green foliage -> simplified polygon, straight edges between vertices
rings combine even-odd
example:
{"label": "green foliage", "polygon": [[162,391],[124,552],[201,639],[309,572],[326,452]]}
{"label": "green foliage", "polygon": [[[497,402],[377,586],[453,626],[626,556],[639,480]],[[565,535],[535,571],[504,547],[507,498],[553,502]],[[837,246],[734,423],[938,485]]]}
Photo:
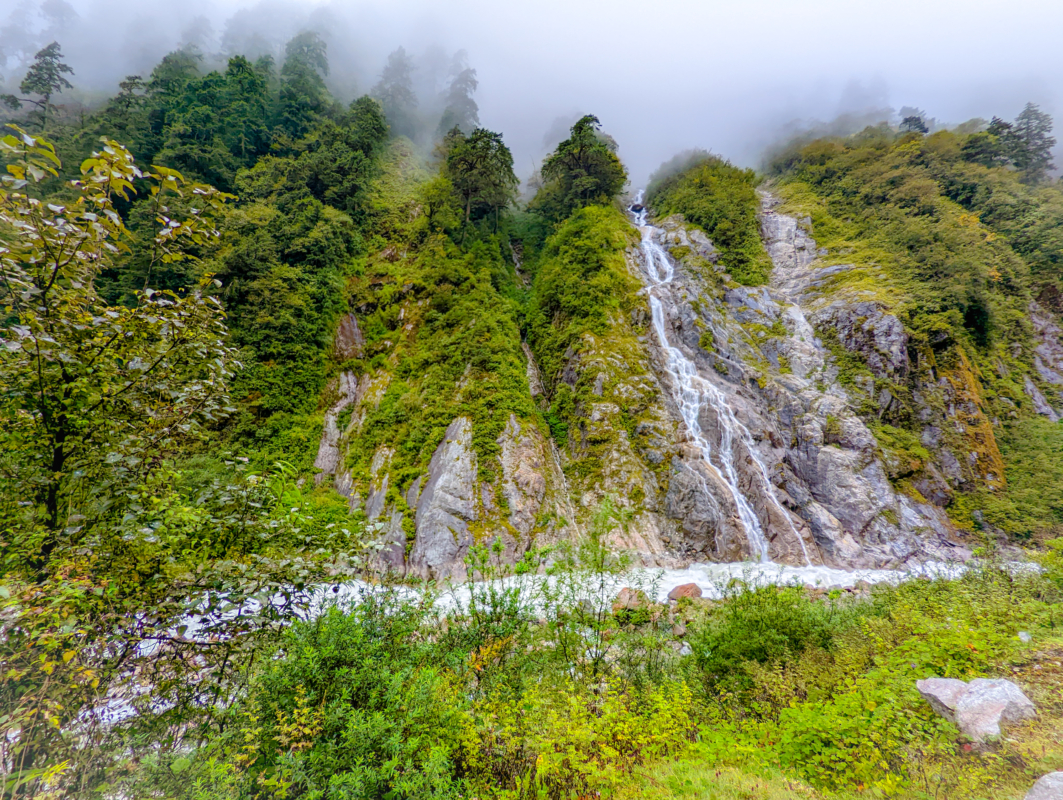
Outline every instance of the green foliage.
{"label": "green foliage", "polygon": [[997,223],[1003,193],[1028,193],[1009,172],[973,165],[961,158],[962,137],[943,131],[925,138],[842,142],[821,141],[809,145],[776,166],[788,170],[786,181],[806,183],[825,204],[825,211],[835,218],[853,220],[855,236],[864,238],[880,248],[877,270],[886,270],[905,290],[906,309],[913,323],[939,315],[956,314],[959,324],[950,324],[950,335],[984,347],[996,338],[1021,336],[1023,331],[1014,329],[1012,310],[1023,306],[1029,273],[1020,253],[1007,245],[1012,233]]}
{"label": "green foliage", "polygon": [[164,115],[165,125],[158,137],[158,149],[150,156],[227,189],[233,188],[237,169],[253,164],[257,158],[268,150],[271,138],[267,123],[269,88],[266,77],[257,72],[245,58],[238,56],[230,59],[224,74],[213,72],[200,78],[192,78],[182,83],[178,92],[152,95],[152,104],[161,106],[157,113]]}
{"label": "green foliage", "polygon": [[[607,503],[596,512],[586,543],[563,553],[550,569],[551,583],[536,579],[543,553],[531,553],[507,582],[470,585],[468,599],[444,609],[430,593],[418,598],[398,586],[362,587],[353,602],[325,608],[319,616],[288,628],[256,669],[247,693],[224,712],[224,731],[199,748],[164,752],[147,760],[123,786],[136,797],[161,792],[175,797],[240,798],[265,794],[318,797],[432,797],[557,798],[617,790],[643,763],[672,754],[689,739],[694,727],[691,690],[669,674],[664,622],[658,624],[648,612],[640,623],[622,620],[611,608],[616,581],[623,578],[627,564],[606,546],[606,534],[624,519]],[[500,575],[492,564],[499,551],[480,546],[470,554],[470,570],[492,580]]]}
{"label": "green foliage", "polygon": [[448,135],[446,141],[446,172],[455,191],[463,202],[465,214],[461,241],[463,245],[475,203],[477,213],[495,213],[495,232],[498,228],[498,214],[514,200],[517,186],[519,182],[514,173],[512,155],[502,140],[501,135],[482,128],[476,128],[467,136],[456,126]]}
{"label": "green foliage", "polygon": [[999,439],[1006,466],[1007,492],[997,494],[981,492],[957,497],[949,512],[955,520],[968,529],[978,529],[992,526],[1022,541],[1044,535],[1053,535],[1063,527],[1063,479],[1060,456],[1063,451],[1063,426],[1039,416],[1030,416],[1008,423]]}
{"label": "green foliage", "polygon": [[807,648],[822,648],[829,645],[832,635],[830,611],[821,605],[809,603],[800,589],[768,587],[749,588],[738,583],[728,591],[728,600],[690,640],[697,666],[711,683],[745,688],[751,681],[745,666],[750,663],[764,664],[796,658]]}
{"label": "green foliage", "polygon": [[327,45],[316,32],[304,31],[288,42],[285,48],[285,59],[280,72],[280,86],[277,100],[278,110],[277,126],[290,137],[297,139],[309,132],[313,125],[328,113],[330,100],[323,78],[328,75]]}
{"label": "green foliage", "polygon": [[757,180],[752,170],[742,170],[719,158],[705,154],[681,171],[652,179],[646,199],[659,216],[678,213],[684,215],[687,221],[702,228],[721,252],[721,261],[734,279],[745,285],[759,285],[767,282],[772,265],[761,243],[757,218],[759,202],[755,192]]}
{"label": "green foliage", "polygon": [[207,215],[173,221],[161,211],[164,197],[196,193],[205,209],[218,213],[227,197],[208,186],[186,183],[179,173],[161,167],[142,173],[127,150],[112,140],[82,164],[77,199],[67,206],[39,202],[17,191],[54,173],[59,164],[51,144],[16,129],[0,143],[10,162],[0,192],[0,227],[10,238],[0,258],[3,306],[10,321],[1,342],[0,381],[5,387],[2,403],[7,468],[2,477],[4,494],[26,500],[30,519],[48,530],[31,562],[43,570],[61,539],[91,536],[93,524],[111,520],[118,509],[98,506],[101,497],[119,497],[151,473],[153,466],[225,413],[234,352],[227,344],[221,309],[203,285],[188,295],[144,290],[133,307],[110,307],[95,293],[95,280],[130,235],[113,208],[117,199],[128,199],[138,183],[149,183],[157,211],[152,260],[167,263],[185,258],[182,241],[200,244],[216,234]]}
{"label": "green foliage", "polygon": [[297,154],[287,157],[266,157],[237,177],[237,190],[245,203],[223,218],[221,244],[209,265],[223,285],[221,293],[235,341],[245,352],[246,369],[239,374],[235,388],[250,435],[270,414],[313,411],[328,377],[327,352],[337,320],[343,309],[343,278],[351,269],[351,260],[365,250],[360,230],[373,216],[370,188],[379,173],[378,165],[386,129],[378,104],[367,97],[353,102],[350,111],[338,123],[326,122],[298,146]]}
{"label": "green foliage", "polygon": [[[916,580],[894,587],[876,586],[868,600],[854,601],[838,591],[819,601],[796,589],[752,588],[749,598],[732,597],[698,624],[693,634],[698,642],[725,644],[724,653],[737,652],[738,671],[717,676],[704,667],[716,663],[702,655],[695,660],[699,671],[717,689],[707,711],[713,729],[701,738],[708,763],[780,765],[816,787],[834,791],[868,789],[885,796],[923,797],[937,786],[957,797],[987,797],[1000,772],[989,765],[968,764],[957,744],[955,727],[934,714],[915,689],[916,680],[933,675],[968,679],[1003,669],[1019,656],[1018,626],[1052,625],[1054,604],[1060,601],[1041,576],[1017,576],[992,565],[955,580]],[[717,638],[732,618],[731,638]]]}
{"label": "green foliage", "polygon": [[391,480],[403,488],[423,471],[449,424],[461,415],[473,422],[474,444],[481,469],[491,469],[499,449],[497,440],[512,413],[524,420],[534,413],[528,389],[515,303],[500,293],[513,280],[511,268],[503,259],[500,240],[493,238],[475,242],[465,254],[450,240],[435,234],[402,260],[374,259],[354,282],[352,304],[360,310],[360,323],[366,339],[363,363],[384,389],[379,405],[370,408],[356,438],[351,439],[350,462],[355,474],[366,470],[379,445],[395,448]]}
{"label": "green foliage", "polygon": [[[349,574],[349,562],[361,553],[359,539],[335,523],[346,518],[345,504],[303,496],[287,464],[270,473],[250,473],[245,458],[188,458],[229,411],[227,391],[235,366],[220,307],[203,285],[188,293],[142,290],[130,306],[110,306],[94,289],[100,271],[113,265],[131,237],[115,207],[142,186],[156,213],[151,263],[180,263],[216,237],[212,219],[229,197],[160,166],[141,171],[126,148],[109,140],[84,163],[62,206],[23,194],[62,167],[51,143],[17,129],[0,144],[9,159],[0,194],[0,293],[5,315],[0,350],[0,527],[3,682],[0,686],[0,765],[11,797],[82,796],[105,790],[118,752],[124,759],[139,741],[159,742],[164,730],[203,731],[217,708],[229,704],[258,646],[306,603],[306,584]],[[167,202],[194,196],[198,212],[186,220],[170,217]]]}
{"label": "green foliage", "polygon": [[274,661],[258,676],[247,699],[231,716],[240,727],[230,740],[243,767],[246,787],[276,785],[288,792],[326,798],[339,797],[450,798],[458,796],[457,763],[471,719],[452,679],[439,659],[439,649],[418,634],[424,627],[425,611],[398,599],[396,593],[365,592],[346,614],[334,607],[312,622],[287,631],[279,645],[287,656]]}
{"label": "green foliage", "polygon": [[623,251],[634,243],[634,232],[621,213],[612,207],[589,207],[572,214],[547,241],[536,266],[533,296],[527,314],[528,340],[536,354],[545,379],[553,386],[559,379],[564,361],[578,351],[581,337],[586,333],[606,334],[611,316],[630,312],[639,284],[627,269]]}
{"label": "green foliage", "polygon": [[989,166],[999,163],[1010,163],[1021,175],[1024,183],[1035,184],[1045,181],[1049,171],[1055,167],[1051,162],[1051,152],[1057,141],[1050,134],[1054,125],[1051,116],[1041,111],[1036,104],[1028,102],[1013,124],[994,117],[985,135],[978,138],[966,152],[972,159]]}
{"label": "green foliage", "polygon": [[882,424],[872,426],[872,430],[878,443],[882,449],[885,463],[891,478],[898,479],[919,472],[931,459],[931,455],[921,443],[917,435],[909,430]]}
{"label": "green foliage", "polygon": [[601,132],[599,118],[587,114],[573,125],[570,137],[559,144],[555,150],[544,160],[541,171],[545,183],[528,208],[555,222],[560,222],[577,210],[588,206],[609,204],[623,189],[627,181],[627,173],[616,154],[616,144],[611,138]]}

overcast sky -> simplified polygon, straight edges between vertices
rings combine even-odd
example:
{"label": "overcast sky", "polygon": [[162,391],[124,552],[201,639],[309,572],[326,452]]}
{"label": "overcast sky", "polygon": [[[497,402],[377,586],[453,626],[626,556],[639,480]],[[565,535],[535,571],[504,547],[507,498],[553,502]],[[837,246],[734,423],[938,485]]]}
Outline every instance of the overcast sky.
{"label": "overcast sky", "polygon": [[[256,33],[259,41],[280,42],[304,28],[316,29],[328,39],[334,89],[340,95],[369,90],[389,51],[400,45],[419,58],[431,48],[448,54],[463,48],[478,73],[481,123],[503,133],[514,152],[519,175],[526,175],[543,150],[544,134],[583,113],[595,113],[616,140],[637,184],[678,149],[707,148],[742,164],[756,166],[763,151],[792,121],[828,120],[843,112],[917,105],[939,120],[956,123],[976,116],[1013,118],[1029,99],[1063,120],[1063,2],[1044,0],[897,0],[888,3],[853,0],[661,0],[537,0],[531,3],[500,0],[266,0],[68,0],[78,14],[77,23],[56,32],[83,88],[112,91],[124,74],[149,71],[156,59],[198,28],[192,22],[199,15],[209,19],[208,38],[215,50]],[[39,31],[38,0],[0,0],[0,24],[28,14]]]}

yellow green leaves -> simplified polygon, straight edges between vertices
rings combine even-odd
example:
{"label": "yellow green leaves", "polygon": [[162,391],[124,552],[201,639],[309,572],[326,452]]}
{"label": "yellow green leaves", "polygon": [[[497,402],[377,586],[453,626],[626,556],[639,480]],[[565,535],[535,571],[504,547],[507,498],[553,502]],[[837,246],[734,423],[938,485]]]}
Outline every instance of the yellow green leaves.
{"label": "yellow green leaves", "polygon": [[0,182],[16,191],[31,182],[37,183],[49,176],[57,176],[56,168],[61,165],[53,145],[44,138],[32,136],[16,125],[10,124],[6,127],[16,132],[0,138],[0,155],[13,160],[6,167],[7,175],[0,177]]}

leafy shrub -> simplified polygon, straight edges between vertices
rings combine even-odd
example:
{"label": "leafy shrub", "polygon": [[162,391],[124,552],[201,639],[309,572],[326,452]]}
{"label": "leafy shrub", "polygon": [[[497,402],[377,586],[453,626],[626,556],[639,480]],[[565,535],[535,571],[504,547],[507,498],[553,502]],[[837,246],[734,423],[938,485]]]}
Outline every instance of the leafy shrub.
{"label": "leafy shrub", "polygon": [[652,181],[646,200],[659,215],[681,213],[687,221],[702,228],[721,252],[721,261],[735,280],[745,285],[759,285],[767,282],[771,269],[771,263],[761,241],[757,217],[759,203],[755,190],[757,180],[753,170],[742,170],[715,156],[706,154],[684,170]]}
{"label": "leafy shrub", "polygon": [[[968,679],[994,673],[1019,655],[1018,624],[1031,629],[1053,625],[1052,603],[1060,599],[1043,575],[1019,574],[991,565],[970,570],[957,580],[914,580],[895,586],[876,586],[869,599],[844,601],[834,597],[815,602],[795,590],[755,590],[737,604],[735,613],[726,610],[742,593],[726,600],[694,635],[703,650],[706,640],[716,644],[717,669],[723,669],[727,654],[738,670],[713,681],[718,693],[705,712],[715,732],[702,738],[702,744],[719,763],[746,763],[760,759],[783,766],[815,786],[831,790],[868,789],[887,797],[931,786],[950,796],[981,796],[997,777],[991,765],[969,763],[959,748],[955,726],[935,715],[916,690],[915,681],[933,675]],[[710,660],[694,648],[699,669]]]}
{"label": "leafy shrub", "polygon": [[325,798],[369,797],[418,798],[455,798],[459,787],[458,762],[469,722],[468,708],[438,652],[421,634],[425,611],[386,591],[365,593],[346,613],[336,606],[312,621],[297,625],[285,633],[278,656],[269,662],[255,681],[249,698],[230,713],[239,730],[230,737],[228,756],[244,770],[247,787],[270,787],[292,793]]}
{"label": "leafy shrub", "polygon": [[729,591],[727,601],[715,609],[706,622],[692,634],[691,643],[697,665],[708,683],[741,687],[750,685],[747,662],[763,664],[796,656],[807,648],[830,646],[832,631],[827,614],[822,606],[808,601],[801,590],[795,587],[747,587],[738,583]]}

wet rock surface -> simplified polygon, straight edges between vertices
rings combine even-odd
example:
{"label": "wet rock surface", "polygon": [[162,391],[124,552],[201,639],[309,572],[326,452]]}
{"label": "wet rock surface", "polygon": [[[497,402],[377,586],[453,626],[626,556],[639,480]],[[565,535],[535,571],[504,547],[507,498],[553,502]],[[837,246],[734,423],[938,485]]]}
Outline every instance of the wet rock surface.
{"label": "wet rock surface", "polygon": [[[867,396],[879,403],[875,380],[906,381],[911,371],[904,327],[881,303],[823,296],[824,281],[851,265],[822,266],[823,251],[811,236],[810,223],[775,211],[776,201],[768,195],[761,213],[761,229],[774,268],[768,287],[720,286],[718,259],[711,272],[690,255],[714,252],[707,247],[695,248],[692,232],[675,216],[659,223],[658,242],[678,258],[664,313],[672,344],[683,349],[696,365],[699,379],[714,386],[750,436],[732,443],[740,491],[750,500],[768,539],[771,559],[788,564],[817,563],[843,567],[890,567],[921,559],[964,560],[970,553],[956,542],[953,527],[940,508],[948,502],[950,488],[940,469],[928,469],[921,482],[940,505],[899,494],[891,482],[891,466],[858,410],[864,399],[839,382],[838,370],[818,331],[827,327],[840,345],[860,355],[868,370]],[[698,454],[677,450],[664,511],[677,520],[679,533],[712,545],[699,551],[722,561],[749,556],[732,498],[696,465]],[[721,413],[708,403],[698,419],[716,454],[727,432]],[[661,355],[653,361],[664,386]],[[712,346],[706,349],[705,329],[712,332]]]}
{"label": "wet rock surface", "polygon": [[[924,560],[963,560],[970,556],[943,510],[956,492],[1003,478],[1003,468],[969,368],[935,372],[914,349],[900,321],[881,300],[838,292],[835,285],[854,265],[830,263],[811,231],[811,221],[778,212],[778,201],[766,194],[760,216],[762,236],[774,266],[769,285],[747,288],[731,281],[719,252],[705,234],[673,216],[648,229],[653,243],[671,254],[668,280],[648,279],[645,251],[632,247],[627,254],[628,271],[646,285],[638,305],[612,318],[605,336],[586,335],[568,350],[556,376],[541,376],[531,349],[525,344],[529,396],[545,412],[551,403],[545,384],[570,387],[579,401],[567,437],[555,441],[540,422],[509,415],[489,464],[478,464],[471,422],[463,417],[452,422],[421,477],[394,487],[386,452],[374,459],[370,475],[352,476],[345,470],[345,436],[356,436],[368,409],[379,403],[389,379],[386,373],[340,375],[326,419],[315,467],[372,520],[382,527],[382,563],[415,576],[441,578],[465,574],[463,561],[473,542],[502,543],[502,561],[516,561],[533,544],[547,544],[577,535],[601,501],[610,497],[628,521],[607,533],[609,543],[636,553],[644,565],[677,566],[697,561],[738,561],[761,556],[750,526],[758,528],[768,558],[783,564],[886,569]],[[1044,313],[1037,319],[1039,371],[1028,390],[1037,410],[1054,419],[1063,403],[1063,334]],[[896,414],[898,386],[910,392],[918,443],[930,455],[912,466],[912,457],[883,446],[872,432]],[[342,318],[334,349],[337,358],[360,353],[361,337],[356,318]],[[857,374],[843,375],[837,354],[841,347],[864,365]],[[693,371],[681,379],[676,364]],[[700,397],[691,415],[691,391]],[[657,319],[650,299],[661,301]]]}
{"label": "wet rock surface", "polygon": [[335,358],[340,361],[361,357],[365,342],[364,337],[359,327],[357,319],[353,313],[348,313],[342,317],[337,329],[334,341],[333,353]]}
{"label": "wet rock surface", "polygon": [[427,477],[416,504],[416,538],[408,560],[408,573],[423,578],[443,578],[464,575],[464,558],[473,540],[468,524],[477,519],[476,486],[477,463],[472,447],[472,424],[466,417],[459,417],[448,426],[444,440],[436,449],[429,464]]}

